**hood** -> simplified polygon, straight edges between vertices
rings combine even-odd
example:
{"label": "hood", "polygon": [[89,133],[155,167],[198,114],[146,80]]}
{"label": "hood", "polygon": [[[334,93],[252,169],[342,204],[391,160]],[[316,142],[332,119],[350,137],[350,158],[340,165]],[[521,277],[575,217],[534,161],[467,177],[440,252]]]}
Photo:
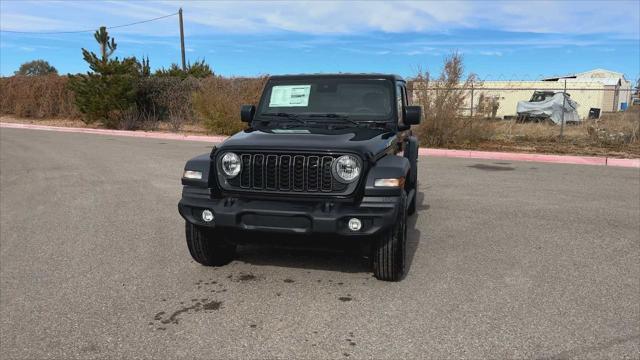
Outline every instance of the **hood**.
{"label": "hood", "polygon": [[350,152],[359,154],[365,158],[374,157],[396,143],[397,139],[394,133],[387,130],[367,128],[346,128],[342,129],[308,128],[275,129],[247,129],[232,136],[223,142],[218,148],[227,150],[238,149],[263,150],[274,150],[286,152],[303,151],[326,152]]}

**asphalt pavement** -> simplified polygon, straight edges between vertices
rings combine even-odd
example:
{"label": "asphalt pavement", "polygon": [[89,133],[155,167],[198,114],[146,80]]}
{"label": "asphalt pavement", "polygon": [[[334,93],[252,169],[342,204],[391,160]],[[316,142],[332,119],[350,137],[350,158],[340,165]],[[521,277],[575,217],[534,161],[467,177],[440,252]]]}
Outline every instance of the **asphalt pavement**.
{"label": "asphalt pavement", "polygon": [[581,358],[640,358],[640,171],[636,169],[464,159],[420,158],[418,213],[409,220],[410,267],[407,279],[395,284],[375,280],[357,253],[335,249],[257,246],[241,247],[237,260],[222,268],[208,268],[191,261],[184,238],[184,224],[176,209],[181,192],[180,177],[185,160],[211,149],[206,143],[11,129],[0,129],[0,359],[187,358],[356,358]]}

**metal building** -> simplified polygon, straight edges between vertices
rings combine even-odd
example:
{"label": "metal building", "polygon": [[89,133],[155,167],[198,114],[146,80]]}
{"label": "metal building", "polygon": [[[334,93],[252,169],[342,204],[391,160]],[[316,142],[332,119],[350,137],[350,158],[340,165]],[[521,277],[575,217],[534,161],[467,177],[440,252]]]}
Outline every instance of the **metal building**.
{"label": "metal building", "polygon": [[[621,73],[603,69],[595,69],[590,71],[559,77],[547,78],[536,81],[485,81],[474,84],[473,105],[475,110],[478,106],[478,101],[482,99],[495,99],[499,105],[496,116],[502,118],[516,115],[516,109],[518,101],[530,99],[534,91],[563,91],[566,82],[567,91],[573,100],[579,104],[578,113],[583,120],[588,117],[590,109],[599,109],[601,113],[624,110],[631,104],[632,84]],[[468,106],[471,107],[471,96],[467,96]]]}

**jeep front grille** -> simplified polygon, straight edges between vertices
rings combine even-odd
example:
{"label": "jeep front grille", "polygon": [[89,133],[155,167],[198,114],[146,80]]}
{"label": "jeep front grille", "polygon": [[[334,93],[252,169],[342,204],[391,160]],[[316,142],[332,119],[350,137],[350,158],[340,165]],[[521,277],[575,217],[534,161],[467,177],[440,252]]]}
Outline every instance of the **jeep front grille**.
{"label": "jeep front grille", "polygon": [[277,192],[329,194],[343,194],[349,189],[349,185],[336,181],[332,174],[332,164],[339,155],[309,154],[278,154],[256,153],[245,153],[239,152],[242,168],[240,174],[234,178],[227,180],[227,190],[263,192]]}

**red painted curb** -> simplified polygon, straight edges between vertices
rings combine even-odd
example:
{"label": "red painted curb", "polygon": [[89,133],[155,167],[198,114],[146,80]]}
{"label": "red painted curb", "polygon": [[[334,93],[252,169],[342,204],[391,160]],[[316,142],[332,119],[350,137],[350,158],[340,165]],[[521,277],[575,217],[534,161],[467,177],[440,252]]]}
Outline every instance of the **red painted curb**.
{"label": "red painted curb", "polygon": [[223,136],[186,135],[171,133],[137,131],[121,130],[98,129],[86,128],[61,127],[14,123],[0,123],[0,128],[30,129],[60,132],[79,133],[133,137],[172,140],[182,140],[208,142],[223,142],[227,137]]}
{"label": "red painted curb", "polygon": [[[419,148],[419,154],[428,156],[439,157],[470,158],[497,160],[514,161],[539,162],[550,163],[572,164],[593,165],[607,165],[607,157],[572,156],[545,154],[511,153],[505,152],[488,152],[480,151],[460,150]],[[629,163],[624,161],[621,161],[612,166],[622,166],[633,167],[633,162]],[[627,159],[615,159],[618,160],[629,160]],[[637,159],[628,159],[632,161]]]}
{"label": "red painted curb", "polygon": [[[640,168],[640,159],[624,159],[601,157],[573,156],[542,154],[495,152],[426,148],[420,148],[418,154],[433,157],[466,158],[513,161],[591,165],[625,167]],[[0,122],[0,128],[30,129],[62,132],[95,134],[132,137],[171,140],[195,141],[217,143],[224,141],[228,137],[224,136],[185,135],[170,133],[98,129],[48,126],[30,124],[10,123]]]}

